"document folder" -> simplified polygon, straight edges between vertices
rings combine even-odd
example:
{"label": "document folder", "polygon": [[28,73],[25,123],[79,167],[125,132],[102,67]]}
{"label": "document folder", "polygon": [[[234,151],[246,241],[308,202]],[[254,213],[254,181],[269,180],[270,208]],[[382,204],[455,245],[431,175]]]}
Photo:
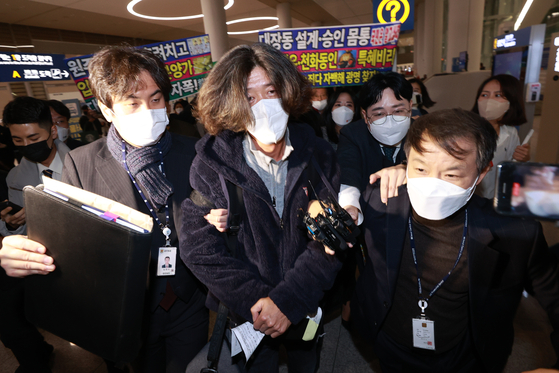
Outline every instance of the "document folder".
{"label": "document folder", "polygon": [[[37,326],[112,362],[130,362],[136,357],[141,345],[141,333],[150,254],[152,222],[151,217],[111,200],[51,179],[44,179],[45,185],[24,188],[28,237],[44,245],[47,249],[47,254],[54,258],[55,271],[45,276],[29,276],[25,281],[25,309],[28,320]],[[80,204],[88,205],[117,216],[143,229],[133,229],[80,208]],[[44,188],[71,198],[72,204],[44,191]]]}

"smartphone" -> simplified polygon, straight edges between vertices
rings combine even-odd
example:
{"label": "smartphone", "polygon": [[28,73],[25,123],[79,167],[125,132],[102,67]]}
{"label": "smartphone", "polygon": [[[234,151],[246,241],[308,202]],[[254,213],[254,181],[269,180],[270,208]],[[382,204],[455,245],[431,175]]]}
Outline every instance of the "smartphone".
{"label": "smartphone", "polygon": [[12,207],[12,210],[7,214],[12,215],[13,215],[20,211],[22,208],[22,207],[7,200],[5,201],[0,202],[0,212],[8,207]]}
{"label": "smartphone", "polygon": [[494,207],[497,212],[506,215],[548,220],[559,220],[559,165],[529,162],[503,162],[497,166],[496,194],[494,200]]}

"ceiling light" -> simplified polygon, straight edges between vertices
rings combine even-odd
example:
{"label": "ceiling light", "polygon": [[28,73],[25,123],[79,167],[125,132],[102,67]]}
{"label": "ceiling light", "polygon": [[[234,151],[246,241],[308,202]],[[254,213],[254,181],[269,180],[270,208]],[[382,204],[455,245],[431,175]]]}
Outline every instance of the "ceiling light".
{"label": "ceiling light", "polygon": [[533,2],[533,0],[527,0],[519,15],[517,20],[514,25],[514,31],[517,31],[522,23],[525,17]]}
{"label": "ceiling light", "polygon": [[[277,17],[249,17],[251,18],[246,18],[234,20],[226,22],[227,25],[238,23],[254,21],[267,20],[274,20],[276,21],[280,19]],[[236,35],[247,34],[256,33],[260,31],[261,30],[250,30],[250,31],[228,32],[229,35]],[[279,25],[275,25],[267,28],[262,29],[264,30],[270,30],[279,28]]]}
{"label": "ceiling light", "polygon": [[12,46],[4,45],[0,45],[0,48],[10,48],[14,49],[21,48],[34,48],[34,45],[20,45]]}
{"label": "ceiling light", "polygon": [[[137,4],[143,0],[133,0],[127,5],[127,9],[132,15],[143,18],[155,20],[162,20],[166,21],[183,20],[194,19],[203,17],[203,14],[199,14],[190,16],[172,17],[159,17],[143,15],[138,13],[133,10],[133,7]],[[234,3],[234,0],[228,0],[227,5],[223,8],[226,10],[232,7]]]}

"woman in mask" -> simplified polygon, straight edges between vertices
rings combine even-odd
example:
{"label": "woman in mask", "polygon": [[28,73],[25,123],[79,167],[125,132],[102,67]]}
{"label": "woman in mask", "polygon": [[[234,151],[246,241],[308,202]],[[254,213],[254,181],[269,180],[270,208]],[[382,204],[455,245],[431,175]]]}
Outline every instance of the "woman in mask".
{"label": "woman in mask", "polygon": [[336,150],[337,147],[340,130],[346,125],[360,118],[356,111],[356,101],[352,92],[345,88],[341,88],[332,93],[328,101],[328,104],[323,113],[327,131],[327,139]]}
{"label": "woman in mask", "polygon": [[414,78],[409,80],[413,88],[412,109],[412,118],[416,120],[419,116],[428,114],[427,108],[434,106],[437,102],[432,101],[427,90],[427,89],[421,80],[416,78]]}
{"label": "woman in mask", "polygon": [[521,145],[517,130],[514,126],[521,125],[526,122],[526,118],[522,96],[522,87],[518,79],[510,75],[500,74],[489,78],[480,85],[477,94],[477,99],[472,110],[489,121],[498,135],[497,149],[492,160],[492,166],[488,174],[477,188],[476,193],[486,198],[494,198],[496,166],[501,162],[514,160],[522,162],[530,161],[530,144]]}

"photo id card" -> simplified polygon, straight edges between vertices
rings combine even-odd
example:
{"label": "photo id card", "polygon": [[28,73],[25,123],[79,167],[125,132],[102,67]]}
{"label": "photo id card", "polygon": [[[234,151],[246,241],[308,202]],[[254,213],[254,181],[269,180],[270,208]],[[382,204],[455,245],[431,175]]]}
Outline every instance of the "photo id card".
{"label": "photo id card", "polygon": [[159,250],[157,269],[157,276],[170,276],[175,275],[176,265],[176,255],[177,251],[176,247],[160,247]]}
{"label": "photo id card", "polygon": [[417,348],[425,349],[430,350],[435,350],[434,327],[434,321],[425,319],[412,318],[413,340],[413,346]]}

